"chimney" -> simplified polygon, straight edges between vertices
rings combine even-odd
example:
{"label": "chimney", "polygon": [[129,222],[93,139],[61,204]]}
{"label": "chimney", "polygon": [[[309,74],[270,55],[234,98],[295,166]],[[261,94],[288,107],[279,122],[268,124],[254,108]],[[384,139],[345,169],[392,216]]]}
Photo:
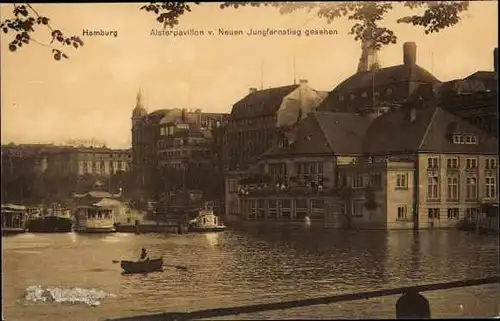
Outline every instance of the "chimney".
{"label": "chimney", "polygon": [[302,79],[298,81],[300,82],[298,83],[303,84],[308,84],[308,80],[304,79]]}
{"label": "chimney", "polygon": [[415,65],[416,63],[416,52],[417,48],[415,43],[413,42],[405,42],[403,45],[403,60],[405,65]]}
{"label": "chimney", "polygon": [[257,88],[253,87],[252,86],[249,90],[249,94],[250,94],[257,91]]}
{"label": "chimney", "polygon": [[493,54],[494,58],[494,71],[497,72],[498,72],[498,48],[497,46],[494,50]]}

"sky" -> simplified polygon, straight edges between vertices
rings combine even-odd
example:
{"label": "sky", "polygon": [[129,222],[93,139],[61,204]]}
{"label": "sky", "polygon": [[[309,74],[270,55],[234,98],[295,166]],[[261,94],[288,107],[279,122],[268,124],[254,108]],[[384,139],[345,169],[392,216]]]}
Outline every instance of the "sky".
{"label": "sky", "polygon": [[[1,143],[50,143],[61,144],[70,139],[98,139],[113,148],[129,148],[131,143],[131,115],[139,88],[142,93],[145,106],[148,112],[158,109],[173,108],[201,109],[207,112],[230,112],[232,105],[246,95],[250,87],[266,88],[293,84],[294,79],[307,79],[313,89],[329,91],[356,71],[362,46],[348,33],[352,24],[346,18],[329,23],[306,11],[299,11],[283,16],[274,8],[233,8],[221,10],[218,3],[202,3],[180,18],[180,23],[174,30],[205,30],[205,36],[185,36],[179,37],[151,35],[152,29],[162,30],[162,25],[156,21],[154,14],[139,10],[140,3],[82,3],[78,4],[32,4],[40,14],[51,18],[51,26],[70,35],[79,35],[86,44],[78,49],[65,49],[70,58],[59,62],[54,60],[48,47],[33,43],[13,53],[7,49],[12,36],[1,33]],[[382,23],[396,32],[398,43],[384,47],[378,56],[381,67],[402,64],[402,44],[408,40],[417,43],[417,64],[433,73],[441,81],[462,78],[478,70],[493,70],[493,48],[498,47],[498,18],[496,1],[471,2],[470,9],[462,15],[460,25],[426,36],[421,28],[396,23],[397,18],[412,12],[396,3],[395,8]],[[218,28],[239,30],[289,28],[302,30],[302,36],[218,36]],[[337,35],[304,36],[305,29],[322,29],[337,30]],[[82,36],[84,30],[101,30],[117,31],[117,36]],[[33,34],[40,43],[50,43],[50,31],[42,27]],[[0,15],[2,20],[12,15],[12,4],[0,4]]]}

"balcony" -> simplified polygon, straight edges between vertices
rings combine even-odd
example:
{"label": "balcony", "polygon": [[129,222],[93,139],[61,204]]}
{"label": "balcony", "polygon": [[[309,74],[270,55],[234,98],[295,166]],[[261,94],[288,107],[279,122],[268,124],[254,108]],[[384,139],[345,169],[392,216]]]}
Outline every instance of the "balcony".
{"label": "balcony", "polygon": [[[292,177],[290,181],[286,180],[274,179],[266,175],[257,175],[252,177],[240,180],[238,190],[238,194],[243,197],[247,196],[273,196],[277,195],[290,196],[311,196],[316,195],[320,196],[333,195],[335,189],[323,186],[312,180],[297,180]],[[327,180],[323,178],[323,182]]]}

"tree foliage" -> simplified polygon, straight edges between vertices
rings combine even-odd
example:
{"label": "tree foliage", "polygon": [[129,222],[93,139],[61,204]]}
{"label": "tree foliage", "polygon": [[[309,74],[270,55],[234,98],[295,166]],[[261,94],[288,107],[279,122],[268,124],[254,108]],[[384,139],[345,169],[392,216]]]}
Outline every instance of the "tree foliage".
{"label": "tree foliage", "polygon": [[[183,2],[151,2],[150,4],[140,7],[140,10],[153,13],[157,16],[156,19],[158,22],[163,24],[164,28],[169,27],[173,28],[175,26],[179,24],[178,18],[187,12],[191,12],[191,8],[190,4]],[[195,6],[199,4],[199,2],[194,2]]]}
{"label": "tree foliage", "polygon": [[[13,3],[12,16],[13,17],[0,21],[0,28],[4,34],[8,34],[12,36],[12,40],[8,43],[8,47],[11,52],[17,51],[24,46],[33,42],[52,49],[52,55],[55,60],[59,61],[63,58],[69,58],[67,54],[63,52],[62,47],[70,47],[79,48],[85,44],[78,36],[65,36],[61,30],[53,28],[50,23],[50,18],[40,15],[29,3],[23,4],[17,4]],[[39,41],[33,37],[33,33],[40,28],[47,28],[51,36],[51,40],[49,44],[44,43]]]}
{"label": "tree foliage", "polygon": [[422,13],[401,17],[396,22],[409,24],[424,28],[425,34],[433,33],[455,25],[461,20],[460,14],[468,9],[470,1],[406,1],[400,2],[378,1],[374,2],[368,1],[351,2],[347,1],[339,2],[226,2],[220,5],[221,9],[232,7],[237,8],[244,6],[271,6],[277,8],[281,14],[288,14],[300,10],[306,10],[310,12],[315,12],[316,16],[330,23],[344,17],[354,22],[349,33],[354,36],[356,41],[369,41],[371,46],[377,50],[386,45],[397,42],[397,37],[393,31],[378,24],[384,19],[386,14],[400,5],[414,10],[425,8]]}
{"label": "tree foliage", "polygon": [[[397,37],[394,31],[380,25],[387,14],[398,6],[412,9],[416,11],[423,9],[422,13],[401,17],[396,22],[404,23],[423,28],[425,34],[434,33],[455,25],[460,22],[462,13],[468,9],[470,1],[406,1],[400,2],[378,1],[374,2],[368,1],[351,2],[346,0],[337,2],[225,2],[220,5],[221,9],[230,8],[270,6],[278,9],[281,14],[287,14],[302,10],[315,13],[318,18],[323,19],[330,23],[341,18],[346,18],[354,22],[348,34],[353,35],[356,41],[368,41],[372,47],[378,50],[383,46],[397,42]],[[66,37],[61,30],[52,28],[49,23],[50,19],[39,14],[29,3],[24,4],[13,4],[13,17],[0,22],[0,28],[3,32],[12,34],[12,41],[8,43],[9,49],[13,52],[32,42],[51,48],[54,59],[68,58],[68,55],[61,50],[63,46],[78,48],[84,44],[80,38],[75,36]],[[180,17],[191,10],[192,5],[199,5],[199,2],[190,3],[180,2],[152,2],[138,9],[154,14],[157,22],[162,24],[164,28],[178,26]],[[42,43],[33,38],[32,34],[38,27],[47,27],[51,34],[52,40],[49,45]]]}

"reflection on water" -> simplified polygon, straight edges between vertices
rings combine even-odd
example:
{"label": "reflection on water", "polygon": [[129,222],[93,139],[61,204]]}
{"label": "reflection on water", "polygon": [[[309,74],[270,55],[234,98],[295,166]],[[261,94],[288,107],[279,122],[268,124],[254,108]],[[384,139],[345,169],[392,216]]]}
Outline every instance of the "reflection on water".
{"label": "reflection on water", "polygon": [[[66,320],[69,314],[80,320],[100,320],[111,317],[160,312],[178,312],[289,300],[410,285],[490,276],[499,273],[497,238],[449,231],[425,231],[415,234],[411,231],[319,231],[312,229],[292,230],[266,230],[228,231],[221,233],[175,235],[141,235],[116,233],[107,235],[43,234],[4,238],[4,312],[8,320]],[[433,317],[489,316],[498,314],[498,286],[491,285],[425,293],[431,303]],[[312,307],[236,316],[232,319],[321,318],[393,318],[396,296]],[[46,287],[93,289],[117,296],[104,299],[98,307],[76,304],[32,302],[21,299],[27,287],[35,285]],[[123,259],[136,260],[142,247],[147,248],[153,257],[162,256],[167,266],[163,272],[140,275],[121,275],[120,266],[112,261]],[[186,266],[187,270],[176,269],[175,265]]]}
{"label": "reflection on water", "polygon": [[216,246],[218,243],[218,233],[214,232],[216,233],[206,233],[205,236],[208,242],[211,246]]}

